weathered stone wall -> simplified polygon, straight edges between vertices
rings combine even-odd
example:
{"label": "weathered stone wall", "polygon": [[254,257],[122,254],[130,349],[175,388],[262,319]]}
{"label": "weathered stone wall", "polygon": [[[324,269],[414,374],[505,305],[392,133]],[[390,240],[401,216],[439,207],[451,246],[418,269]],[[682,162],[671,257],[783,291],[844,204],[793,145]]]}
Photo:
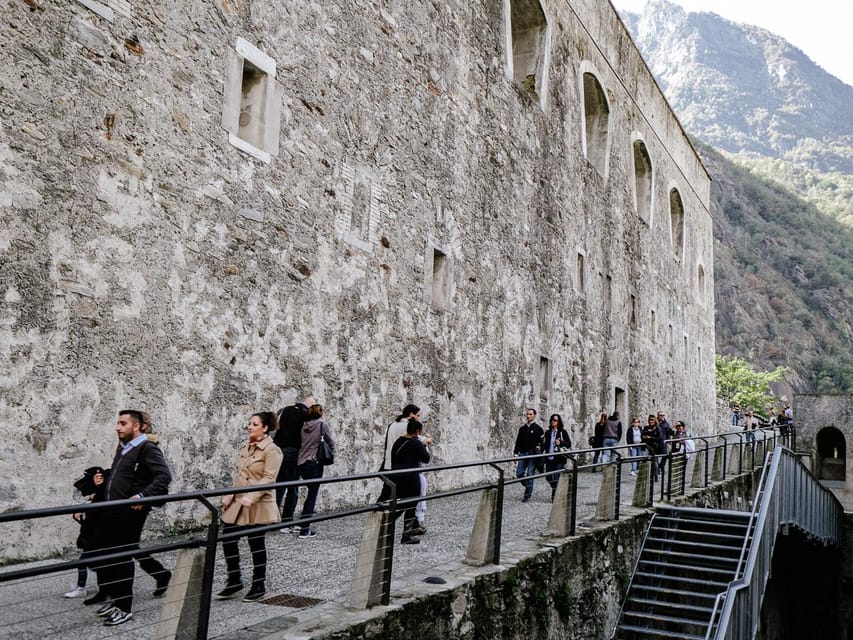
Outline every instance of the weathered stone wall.
{"label": "weathered stone wall", "polygon": [[[249,413],[279,406],[311,391],[325,406],[341,443],[336,473],[372,471],[379,465],[384,427],[407,400],[422,405],[437,461],[452,462],[508,453],[525,405],[562,414],[582,444],[596,414],[619,400],[622,410],[642,414],[660,406],[701,433],[713,430],[713,261],[708,176],[608,2],[545,0],[547,78],[537,99],[508,77],[508,2],[342,0],[323,2],[75,2],[7,0],[0,32],[0,114],[0,427],[2,431],[0,506],[13,510],[69,501],[71,480],[87,465],[107,462],[115,444],[112,427],[117,409],[135,406],[151,411],[176,477],[174,490],[225,486]],[[236,39],[244,38],[274,60],[281,105],[278,153],[268,164],[231,146],[221,122]],[[604,176],[584,158],[583,71],[594,73],[605,91],[610,115]],[[643,139],[654,167],[652,211],[646,221],[634,209],[632,140]],[[683,255],[678,260],[670,241],[669,190],[681,193],[685,214]],[[28,555],[60,548],[75,534],[69,529],[10,553]],[[326,508],[360,496],[361,488],[322,493]],[[170,506],[161,520],[194,519],[197,513]],[[444,281],[434,282],[436,250],[445,256]],[[696,282],[698,265],[705,269],[704,295]],[[578,254],[584,255],[583,286],[578,273]],[[448,474],[447,484],[472,478]]]}
{"label": "weathered stone wall", "polygon": [[796,394],[792,405],[795,423],[797,427],[796,437],[797,451],[810,454],[811,469],[819,479],[823,480],[841,502],[846,510],[853,510],[853,486],[850,481],[853,477],[853,395],[845,394]]}

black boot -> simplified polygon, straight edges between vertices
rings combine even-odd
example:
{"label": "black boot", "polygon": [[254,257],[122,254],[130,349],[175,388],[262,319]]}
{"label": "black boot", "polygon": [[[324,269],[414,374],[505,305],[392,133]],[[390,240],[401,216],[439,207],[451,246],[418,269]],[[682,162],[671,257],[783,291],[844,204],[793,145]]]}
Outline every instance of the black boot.
{"label": "black boot", "polygon": [[234,598],[243,588],[243,583],[238,583],[232,584],[228,583],[219,593],[215,594],[215,598],[221,600]]}

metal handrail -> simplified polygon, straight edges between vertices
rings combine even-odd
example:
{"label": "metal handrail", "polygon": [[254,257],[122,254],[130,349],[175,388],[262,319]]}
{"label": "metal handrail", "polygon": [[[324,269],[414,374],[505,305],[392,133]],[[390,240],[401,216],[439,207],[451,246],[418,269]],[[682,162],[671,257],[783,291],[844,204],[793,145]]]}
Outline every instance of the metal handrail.
{"label": "metal handrail", "polygon": [[[767,457],[758,488],[750,520],[752,538],[747,537],[742,548],[735,579],[730,583],[726,592],[718,594],[706,636],[707,640],[743,640],[755,637],[760,619],[759,613],[765,586],[770,574],[774,546],[778,532],[784,525],[792,525],[827,543],[836,544],[840,543],[843,509],[836,497],[817,480],[793,452],[782,446],[777,446]],[[714,622],[719,614],[719,619],[713,636]],[[800,502],[809,505],[808,509],[800,508]]]}

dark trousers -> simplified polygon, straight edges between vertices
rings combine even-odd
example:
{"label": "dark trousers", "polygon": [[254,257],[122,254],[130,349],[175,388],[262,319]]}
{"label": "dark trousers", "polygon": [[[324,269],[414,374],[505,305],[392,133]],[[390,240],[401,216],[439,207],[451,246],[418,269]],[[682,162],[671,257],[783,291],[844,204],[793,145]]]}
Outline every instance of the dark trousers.
{"label": "dark trousers", "polygon": [[[267,557],[265,546],[265,532],[247,534],[247,539],[252,557],[253,568],[252,587],[264,588],[266,571]],[[227,585],[242,585],[239,550],[239,538],[221,542],[225,559],[227,572]],[[223,524],[223,533],[227,534],[251,529],[255,527]]]}
{"label": "dark trousers", "polygon": [[168,572],[160,562],[147,552],[144,553],[135,557],[139,567],[157,581],[158,586],[166,582]]}
{"label": "dark trousers", "polygon": [[559,482],[561,469],[565,468],[565,461],[555,458],[553,459],[546,459],[545,466],[547,472],[549,472],[546,478],[552,490],[552,500],[554,496]]}
{"label": "dark trousers", "polygon": [[[307,494],[301,514],[302,518],[309,517],[315,513],[316,502],[320,487],[320,483],[307,486]],[[306,480],[322,478],[323,474],[323,466],[314,461],[307,461],[298,467],[300,478]],[[302,533],[307,533],[311,525],[304,525],[300,528]]]}
{"label": "dark trousers", "polygon": [[[299,449],[295,448],[286,447],[282,449],[283,459],[275,482],[285,482],[298,480],[299,476],[297,461]],[[292,520],[296,508],[298,495],[298,486],[286,487],[276,487],[276,503],[281,507],[283,503],[282,520]]]}
{"label": "dark trousers", "polygon": [[[394,477],[397,487],[397,500],[418,497],[420,494],[420,486],[419,473],[412,476],[408,474],[399,475]],[[417,526],[417,518],[415,513],[416,507],[416,502],[402,511],[397,511],[395,519],[403,514],[403,529],[401,541],[405,541],[413,537],[412,532]]]}
{"label": "dark trousers", "polygon": [[[103,522],[99,523],[98,543],[92,554],[126,551],[137,549],[141,534],[149,509],[136,510],[127,507],[104,512]],[[126,612],[131,611],[133,598],[134,562],[133,556],[124,559],[100,562],[94,565],[98,580],[99,590],[104,591],[112,598],[114,605]]]}

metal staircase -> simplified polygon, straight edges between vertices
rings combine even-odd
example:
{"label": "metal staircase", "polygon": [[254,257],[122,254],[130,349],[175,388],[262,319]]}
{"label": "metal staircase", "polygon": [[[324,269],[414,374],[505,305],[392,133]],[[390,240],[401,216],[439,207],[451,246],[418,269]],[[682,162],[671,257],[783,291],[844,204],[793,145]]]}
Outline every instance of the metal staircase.
{"label": "metal staircase", "polygon": [[654,638],[693,640],[749,640],[756,637],[765,587],[769,578],[776,538],[780,531],[793,527],[805,534],[804,538],[815,544],[840,545],[842,508],[833,494],[819,483],[793,452],[780,446],[768,454],[758,485],[751,512],[704,509],[658,508],[649,525],[612,640],[644,640]]}
{"label": "metal staircase", "polygon": [[716,598],[735,578],[741,551],[751,536],[750,513],[701,509],[662,508],[657,511],[650,524],[614,637],[620,640],[643,640],[649,638],[674,638],[703,640],[711,623]]}

